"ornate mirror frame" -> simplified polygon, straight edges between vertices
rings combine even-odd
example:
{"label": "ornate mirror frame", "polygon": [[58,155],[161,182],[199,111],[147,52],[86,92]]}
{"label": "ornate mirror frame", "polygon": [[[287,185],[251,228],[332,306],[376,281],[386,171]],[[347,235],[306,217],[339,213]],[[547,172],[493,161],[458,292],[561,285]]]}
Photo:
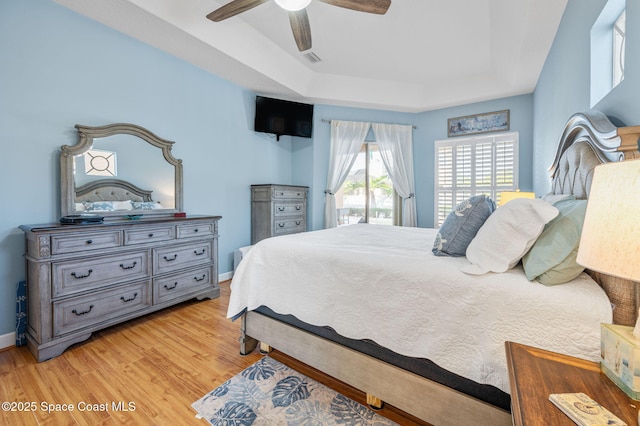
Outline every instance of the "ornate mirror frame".
{"label": "ornate mirror frame", "polygon": [[[116,123],[103,126],[94,127],[77,124],[76,128],[80,139],[76,145],[62,145],[60,156],[61,184],[61,212],[63,216],[77,214],[75,206],[76,198],[76,182],[74,176],[74,158],[92,149],[95,139],[118,135],[132,135],[160,149],[166,162],[173,166],[175,171],[174,182],[175,186],[174,193],[175,199],[174,208],[166,208],[140,211],[143,216],[167,216],[184,210],[183,197],[183,169],[182,160],[175,158],[171,152],[172,146],[175,142],[163,139],[146,129],[137,125],[125,123]],[[101,211],[98,213],[106,219],[130,217],[133,211],[124,210]],[[110,181],[105,178],[105,182]]]}

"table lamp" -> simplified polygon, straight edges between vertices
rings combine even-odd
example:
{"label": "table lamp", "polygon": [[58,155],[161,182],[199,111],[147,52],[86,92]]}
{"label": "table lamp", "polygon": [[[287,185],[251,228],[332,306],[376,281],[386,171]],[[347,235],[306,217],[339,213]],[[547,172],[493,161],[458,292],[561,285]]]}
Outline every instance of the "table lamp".
{"label": "table lamp", "polygon": [[498,206],[501,206],[514,199],[519,198],[527,198],[531,199],[535,198],[535,192],[522,192],[518,189],[515,191],[505,191],[501,192],[499,201]]}
{"label": "table lamp", "polygon": [[[603,164],[595,168],[577,258],[577,263],[593,271],[635,282],[640,281],[640,194],[640,160],[629,160],[620,162]],[[602,324],[602,351],[601,368],[605,374],[633,399],[640,400],[640,316],[634,328],[618,325]]]}

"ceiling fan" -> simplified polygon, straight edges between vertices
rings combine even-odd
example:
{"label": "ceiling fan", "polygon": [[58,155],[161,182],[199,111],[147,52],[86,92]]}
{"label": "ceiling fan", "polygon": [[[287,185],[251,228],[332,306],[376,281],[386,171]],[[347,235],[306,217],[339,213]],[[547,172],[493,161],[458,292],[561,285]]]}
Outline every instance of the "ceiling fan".
{"label": "ceiling fan", "polygon": [[[289,18],[294,37],[299,51],[306,51],[312,47],[311,32],[306,8],[312,0],[274,0],[279,6],[289,12]],[[318,0],[331,5],[362,12],[384,15],[391,4],[391,0]],[[208,14],[207,18],[215,22],[221,21],[251,9],[264,3],[270,0],[234,0]]]}

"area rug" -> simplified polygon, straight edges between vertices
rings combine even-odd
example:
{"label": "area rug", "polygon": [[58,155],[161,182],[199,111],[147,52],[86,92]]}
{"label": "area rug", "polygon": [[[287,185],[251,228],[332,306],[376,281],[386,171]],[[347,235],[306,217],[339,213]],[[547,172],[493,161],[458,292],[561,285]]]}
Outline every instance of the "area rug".
{"label": "area rug", "polygon": [[397,424],[375,413],[368,408],[303,375],[268,356],[263,358],[192,404],[199,417],[207,420],[211,425],[296,425],[316,425],[320,426],[341,425],[361,425],[384,426]]}

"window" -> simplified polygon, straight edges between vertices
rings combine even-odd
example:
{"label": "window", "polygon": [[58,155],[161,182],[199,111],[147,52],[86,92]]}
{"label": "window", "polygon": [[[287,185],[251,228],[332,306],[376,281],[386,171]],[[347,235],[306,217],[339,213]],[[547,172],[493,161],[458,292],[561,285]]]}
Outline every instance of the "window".
{"label": "window", "polygon": [[590,36],[591,40],[590,105],[593,108],[609,93],[624,80],[625,58],[626,18],[626,0],[607,0],[600,14],[591,29]]}
{"label": "window", "polygon": [[396,215],[394,209],[396,198],[392,183],[380,156],[377,144],[370,142],[364,144],[347,178],[340,189],[336,194],[336,207],[338,211],[338,225],[344,225],[361,222],[394,225]]}
{"label": "window", "polygon": [[613,25],[613,85],[614,87],[624,80],[625,56],[625,41],[626,19],[626,11],[623,11]]}
{"label": "window", "polygon": [[518,185],[518,132],[489,135],[464,138],[458,138],[436,141],[435,146],[435,226],[439,227],[453,208],[460,202],[471,196],[485,194],[498,203],[502,191],[514,191]]}

